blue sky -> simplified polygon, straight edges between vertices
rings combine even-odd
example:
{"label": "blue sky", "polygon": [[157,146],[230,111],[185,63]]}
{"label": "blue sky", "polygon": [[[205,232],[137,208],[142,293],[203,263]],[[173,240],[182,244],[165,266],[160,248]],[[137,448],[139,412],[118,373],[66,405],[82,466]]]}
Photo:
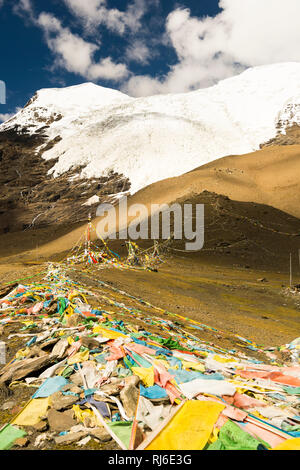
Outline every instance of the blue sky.
{"label": "blue sky", "polygon": [[8,115],[24,105],[39,88],[70,86],[89,81],[126,92],[132,96],[144,96],[157,93],[184,92],[211,85],[222,79],[240,72],[248,67],[270,63],[300,60],[299,43],[300,38],[299,27],[300,1],[293,0],[184,0],[180,2],[168,0],[0,0],[0,25],[1,55],[0,80],[5,81],[7,88],[6,104],[0,104],[0,120],[4,120]]}

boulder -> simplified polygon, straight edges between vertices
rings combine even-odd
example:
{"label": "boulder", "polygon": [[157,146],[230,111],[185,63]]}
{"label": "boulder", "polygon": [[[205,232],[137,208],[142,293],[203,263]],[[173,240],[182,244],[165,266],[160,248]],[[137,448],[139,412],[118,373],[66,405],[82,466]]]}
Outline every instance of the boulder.
{"label": "boulder", "polygon": [[123,380],[114,378],[111,378],[111,383],[105,384],[100,387],[100,390],[105,393],[109,395],[118,395],[122,386]]}
{"label": "boulder", "polygon": [[81,342],[82,346],[83,346],[89,349],[98,349],[100,345],[100,344],[95,338],[86,336],[82,336],[81,338]]}
{"label": "boulder", "polygon": [[70,444],[76,442],[85,437],[89,434],[88,433],[87,431],[79,431],[81,432],[73,433],[69,433],[65,435],[61,436],[55,437],[55,443],[58,445],[66,444]]}
{"label": "boulder", "polygon": [[58,411],[63,410],[71,406],[77,402],[78,401],[78,397],[73,395],[65,395],[64,396],[62,392],[57,392],[52,395],[51,396],[51,407]]}
{"label": "boulder", "polygon": [[45,353],[39,346],[35,345],[30,348],[30,351],[28,355],[27,356],[27,360],[28,358],[41,357],[45,355]]}
{"label": "boulder", "polygon": [[52,358],[52,356],[56,356],[56,358],[60,360],[64,358],[66,354],[66,352],[69,346],[67,339],[60,339],[55,345],[50,355]]}
{"label": "boulder", "polygon": [[130,418],[130,417],[134,417],[138,400],[139,393],[137,388],[133,385],[131,384],[124,387],[120,394],[120,397],[127,416]]}
{"label": "boulder", "polygon": [[125,377],[125,387],[131,385],[132,385],[136,387],[139,385],[140,379],[139,377],[135,375],[130,375],[132,376]]}
{"label": "boulder", "polygon": [[21,438],[18,438],[14,443],[15,446],[22,447],[26,447],[29,443],[29,439],[25,437]]}
{"label": "boulder", "polygon": [[72,316],[67,319],[67,327],[70,328],[75,327],[81,323],[83,319],[82,318],[80,314],[76,313],[75,312]]}
{"label": "boulder", "polygon": [[74,384],[70,383],[66,385],[60,390],[64,392],[65,392],[69,391],[73,393],[80,394],[83,392],[82,388]]}
{"label": "boulder", "polygon": [[12,401],[8,401],[6,402],[1,406],[1,410],[6,411],[6,410],[10,410],[16,406],[16,402]]}
{"label": "boulder", "polygon": [[69,379],[72,383],[76,385],[81,386],[83,385],[83,381],[80,373],[78,372],[77,372],[73,374],[69,377]]}
{"label": "boulder", "polygon": [[102,442],[107,442],[111,440],[112,438],[110,434],[106,431],[104,427],[98,427],[90,431],[90,435],[98,440]]}
{"label": "boulder", "polygon": [[47,354],[43,355],[45,356],[31,359],[26,359],[18,361],[6,366],[1,370],[0,375],[0,385],[12,381],[19,380],[28,376],[35,372],[36,372],[52,363],[54,359]]}
{"label": "boulder", "polygon": [[49,349],[47,348],[52,349],[50,347],[57,343],[59,340],[59,338],[50,338],[48,341],[41,343],[40,347],[42,350]]}
{"label": "boulder", "polygon": [[73,410],[69,410],[62,412],[57,411],[51,408],[48,412],[47,417],[49,425],[51,431],[57,432],[61,432],[70,430],[71,428],[77,424],[76,418],[75,420],[74,418],[74,414]]}
{"label": "boulder", "polygon": [[39,432],[43,432],[47,430],[48,426],[46,421],[39,421],[38,423],[33,426],[35,430]]}

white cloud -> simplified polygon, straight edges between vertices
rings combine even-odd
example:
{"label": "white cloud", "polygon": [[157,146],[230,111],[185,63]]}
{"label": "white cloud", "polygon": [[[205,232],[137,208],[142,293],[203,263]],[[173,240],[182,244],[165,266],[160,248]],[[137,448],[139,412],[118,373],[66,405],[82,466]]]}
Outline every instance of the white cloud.
{"label": "white cloud", "polygon": [[98,47],[94,44],[85,41],[80,37],[74,34],[67,28],[62,27],[60,21],[52,15],[47,13],[41,13],[37,20],[37,23],[44,31],[47,44],[50,49],[56,56],[57,65],[63,67],[70,72],[78,73],[83,76],[87,76],[92,63],[92,58]]}
{"label": "white cloud", "polygon": [[64,0],[65,3],[74,15],[80,19],[86,27],[93,30],[96,26],[105,25],[108,29],[121,35],[127,30],[131,32],[137,32],[141,27],[141,20],[150,6],[155,1],[151,0],[134,0],[129,5],[125,11],[121,11],[115,8],[107,8],[107,0],[90,0],[86,1],[78,0]]}
{"label": "white cloud", "polygon": [[14,110],[16,111],[12,113],[0,113],[0,122],[4,122],[8,120],[13,117],[16,113],[20,111],[21,109],[22,108],[18,107]]}
{"label": "white cloud", "polygon": [[125,13],[125,22],[126,26],[130,31],[135,32],[141,29],[142,25],[142,19],[150,6],[157,4],[157,0],[135,0],[131,3],[130,3]]}
{"label": "white cloud", "polygon": [[146,44],[146,42],[142,39],[135,39],[137,40],[133,40],[131,44],[127,47],[125,54],[126,57],[129,61],[138,63],[143,65],[149,63],[149,59],[152,57],[152,53],[150,49]]}
{"label": "white cloud", "polygon": [[[8,120],[12,117],[13,117],[14,114],[12,113],[0,113],[0,122],[4,122]],[[0,5],[1,7],[1,2]]]}
{"label": "white cloud", "polygon": [[34,22],[34,12],[31,0],[18,0],[13,6],[13,12],[18,15],[20,16],[26,21]]}
{"label": "white cloud", "polygon": [[102,25],[106,25],[110,29],[119,33],[120,34],[124,34],[125,28],[123,17],[124,16],[122,12],[116,9],[108,9],[106,6],[106,0],[91,0],[87,1],[77,0],[64,0],[65,4],[68,6],[72,13],[82,21],[86,27],[93,29],[97,26]]}
{"label": "white cloud", "polygon": [[[86,36],[75,34],[58,19],[48,13],[43,13],[37,17],[32,8],[31,0],[19,0],[15,7],[44,31],[46,42],[55,57],[55,64],[88,79],[95,80],[101,79],[123,81],[122,90],[134,96],[142,96],[151,94],[184,92],[211,85],[220,80],[238,73],[248,67],[263,64],[292,61],[300,61],[300,30],[299,26],[300,0],[219,0],[221,12],[214,17],[193,18],[188,8],[177,8],[168,15],[165,24],[165,34],[159,37],[149,36],[149,30],[143,19],[152,5],[158,5],[158,0],[132,0],[124,11],[114,8],[110,8],[108,0],[63,0],[71,12],[89,34],[93,33],[95,39],[91,41],[85,40]],[[148,64],[157,45],[173,48],[178,58],[177,63],[169,67],[168,73],[163,76],[143,75],[134,77],[123,62],[133,62],[143,65]],[[100,50],[101,44],[98,39],[102,26],[124,38],[125,50],[121,63],[117,63],[109,56],[96,60],[95,56]]]}
{"label": "white cloud", "polygon": [[97,63],[91,64],[88,70],[87,77],[92,80],[100,78],[107,80],[113,80],[118,81],[128,76],[129,73],[126,64],[118,64],[114,63],[110,57],[108,57],[103,59]]}
{"label": "white cloud", "polygon": [[[96,44],[87,41],[78,35],[71,32],[69,28],[63,26],[60,20],[50,13],[42,12],[38,17],[34,13],[31,0],[20,0],[15,7],[15,12],[21,15],[29,15],[31,21],[43,31],[47,45],[54,55],[55,59],[55,66],[63,68],[68,71],[82,76],[87,79],[94,80],[102,79],[116,81],[127,78],[129,74],[126,64],[116,63],[109,57],[104,57],[98,62],[94,60],[94,54],[100,50],[100,43]],[[97,0],[90,0],[90,5],[100,2]]]}
{"label": "white cloud", "polygon": [[300,15],[300,2],[297,0],[244,0],[240,2],[236,0],[223,0],[219,3],[224,10],[221,16],[222,23],[218,29],[223,31],[226,36],[226,44],[222,46],[236,60],[251,65],[259,65],[284,61],[300,61],[300,51],[299,47],[300,35],[299,19]]}
{"label": "white cloud", "polygon": [[198,18],[192,17],[189,9],[176,9],[168,15],[166,22],[166,34],[169,40],[169,45],[173,47],[178,57],[178,63],[170,68],[169,72],[166,76],[156,79],[150,76],[134,76],[123,86],[123,90],[134,96],[141,96],[150,94],[172,92],[182,92],[210,85],[219,80],[235,74],[247,67],[278,62],[300,61],[300,51],[299,47],[300,37],[299,19],[300,15],[300,0],[229,0],[220,0],[219,5],[222,9],[221,13],[213,17]]}
{"label": "white cloud", "polygon": [[67,28],[63,27],[60,21],[52,15],[47,13],[41,13],[37,20],[38,25],[42,28],[45,34],[47,44],[50,49],[56,56],[56,64],[61,67],[65,68],[67,71],[75,73],[92,80],[103,79],[118,81],[128,76],[128,71],[125,64],[116,63],[109,57],[103,58],[98,62],[94,62],[94,54],[99,50],[99,46],[86,41],[79,36],[73,33]]}

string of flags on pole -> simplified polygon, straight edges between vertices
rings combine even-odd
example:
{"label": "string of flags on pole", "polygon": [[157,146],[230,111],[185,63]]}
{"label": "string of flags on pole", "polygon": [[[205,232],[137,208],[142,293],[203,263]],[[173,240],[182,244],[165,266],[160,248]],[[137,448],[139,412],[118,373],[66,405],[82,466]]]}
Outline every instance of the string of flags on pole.
{"label": "string of flags on pole", "polygon": [[[120,255],[111,249],[106,241],[97,233],[96,228],[93,224],[91,218],[91,214],[89,214],[87,226],[79,240],[72,248],[66,259],[67,265],[76,265],[80,264],[95,265],[100,269],[109,266],[121,269],[143,269],[156,271],[159,265],[164,262],[163,254],[167,252],[171,239],[160,242],[154,239],[153,246],[145,249],[140,248],[137,243],[130,240],[126,241],[127,255],[123,260]],[[100,241],[101,246],[92,241],[92,235]]]}

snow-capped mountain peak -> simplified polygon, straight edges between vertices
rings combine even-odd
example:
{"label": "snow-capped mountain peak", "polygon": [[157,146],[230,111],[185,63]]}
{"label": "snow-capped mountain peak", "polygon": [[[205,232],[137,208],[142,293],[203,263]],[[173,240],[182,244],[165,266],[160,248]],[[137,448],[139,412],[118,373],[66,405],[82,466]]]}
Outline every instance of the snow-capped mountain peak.
{"label": "snow-capped mountain peak", "polygon": [[168,177],[177,176],[218,158],[231,154],[244,154],[258,149],[260,145],[275,137],[279,129],[283,134],[292,123],[300,123],[300,63],[284,63],[252,68],[239,75],[222,81],[212,87],[182,94],[159,95],[143,98],[132,98],[120,92],[88,83],[71,87],[40,90],[16,116],[0,126],[0,132],[13,128],[29,134],[43,133],[48,138],[41,150],[51,141],[56,138],[57,143],[42,155],[45,160],[56,159],[49,173],[56,177],[71,169],[79,167],[81,177],[94,178],[114,172],[129,178],[132,193],[151,183]]}
{"label": "snow-capped mountain peak", "polygon": [[78,108],[86,109],[92,107],[98,107],[110,105],[118,101],[131,99],[119,91],[97,85],[90,82],[64,88],[42,89],[37,92],[35,106],[56,106],[62,109],[70,110]]}

